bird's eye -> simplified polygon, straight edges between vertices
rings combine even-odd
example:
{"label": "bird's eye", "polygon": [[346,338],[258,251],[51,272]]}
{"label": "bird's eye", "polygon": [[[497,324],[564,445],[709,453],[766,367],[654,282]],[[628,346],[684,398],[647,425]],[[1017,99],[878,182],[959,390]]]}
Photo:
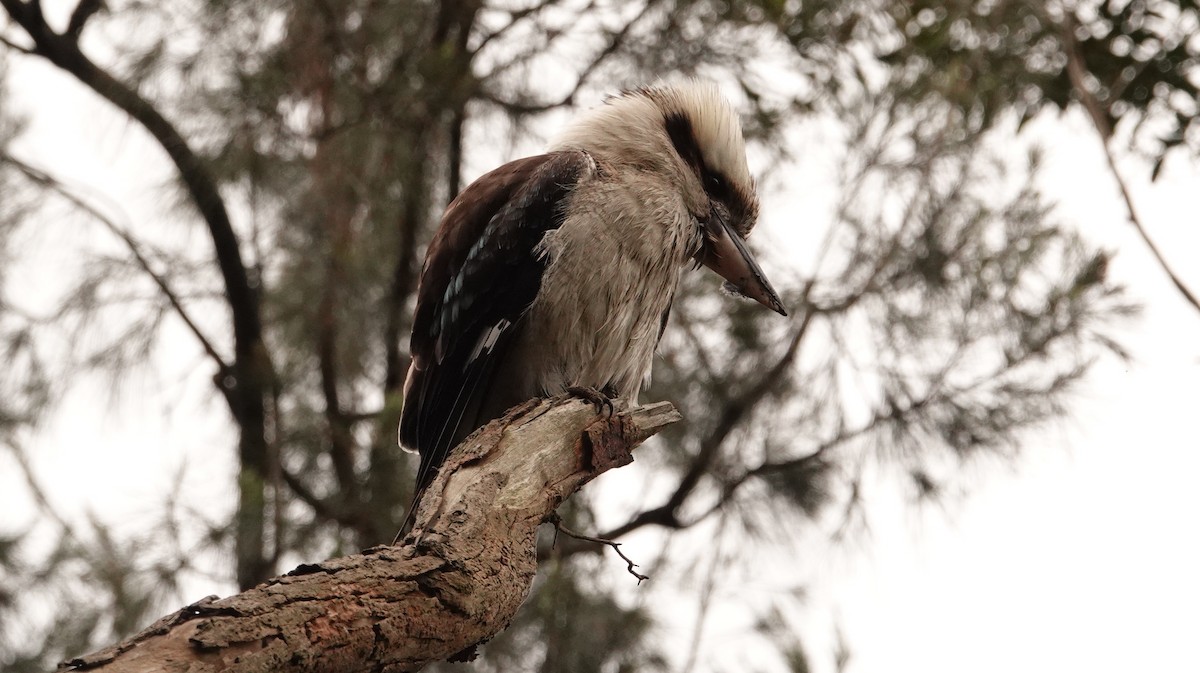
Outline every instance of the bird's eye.
{"label": "bird's eye", "polygon": [[709,172],[705,176],[705,188],[711,195],[719,197],[724,195],[728,191],[728,186],[725,180],[720,174]]}

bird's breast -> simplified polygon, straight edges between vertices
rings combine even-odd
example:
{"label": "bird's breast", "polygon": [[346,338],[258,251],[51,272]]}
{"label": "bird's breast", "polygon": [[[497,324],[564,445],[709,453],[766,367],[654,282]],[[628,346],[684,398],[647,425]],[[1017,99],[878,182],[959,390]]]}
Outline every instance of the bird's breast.
{"label": "bird's breast", "polygon": [[623,397],[636,400],[637,391],[648,381],[656,345],[683,266],[688,262],[693,226],[679,199],[666,190],[609,184],[582,187],[573,195],[563,227],[546,235],[542,245],[548,264],[538,296],[528,312],[518,348],[528,366],[527,373],[538,394],[556,394],[571,385],[611,387]]}

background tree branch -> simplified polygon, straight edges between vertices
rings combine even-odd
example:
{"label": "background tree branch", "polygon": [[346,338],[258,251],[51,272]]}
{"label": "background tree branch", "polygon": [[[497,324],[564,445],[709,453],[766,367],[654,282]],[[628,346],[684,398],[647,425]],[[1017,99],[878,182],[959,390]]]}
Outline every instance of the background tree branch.
{"label": "background tree branch", "polygon": [[[1185,284],[1172,268],[1156,244],[1152,241],[1135,207],[1131,192],[1117,165],[1110,143],[1114,132],[1111,110],[1104,106],[1090,88],[1087,81],[1089,70],[1074,35],[1077,26],[1070,13],[1066,13],[1062,21],[1061,34],[1067,59],[1067,70],[1074,93],[1078,96],[1095,129],[1110,172],[1117,184],[1119,193],[1126,210],[1129,221],[1153,257],[1183,298],[1200,313],[1200,301]],[[1047,16],[1048,21],[1054,20]]]}
{"label": "background tree branch", "polygon": [[267,404],[275,377],[263,336],[260,296],[244,264],[239,241],[214,174],[184,137],[151,101],[98,65],[81,51],[77,38],[87,19],[100,7],[87,3],[78,6],[71,22],[72,33],[58,34],[49,26],[37,1],[0,0],[10,17],[26,31],[33,44],[32,51],[68,73],[141,124],[172,160],[193,204],[207,225],[230,312],[234,350],[233,367],[217,373],[213,380],[226,399],[239,428],[239,456],[243,469],[239,485],[239,510],[237,535],[239,584],[246,589],[274,573],[265,549],[266,484],[272,471],[267,439]]}
{"label": "background tree branch", "polygon": [[211,339],[204,333],[186,308],[178,293],[172,289],[166,276],[155,270],[136,239],[123,227],[47,173],[8,154],[0,154],[0,163],[7,163],[13,166],[30,180],[56,193],[97,221],[122,241],[140,268],[153,282],[220,372],[227,372],[230,368]]}

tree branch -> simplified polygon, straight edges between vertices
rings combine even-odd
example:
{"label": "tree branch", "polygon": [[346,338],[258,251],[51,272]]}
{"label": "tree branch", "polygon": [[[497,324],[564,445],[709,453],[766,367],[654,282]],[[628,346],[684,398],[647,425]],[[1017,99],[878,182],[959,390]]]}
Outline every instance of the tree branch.
{"label": "tree branch", "polygon": [[360,554],[303,566],[240,594],[220,600],[209,597],[164,618],[127,641],[62,665],[73,670],[126,671],[330,671],[363,670],[414,671],[433,661],[474,659],[476,647],[507,626],[528,593],[536,570],[536,528],[566,498],[599,474],[632,461],[630,450],[680,416],[668,402],[598,416],[592,403],[565,396],[528,402],[475,434],[454,451],[419,505],[414,528],[400,546],[372,548]]}
{"label": "tree branch", "polygon": [[331,212],[326,215],[326,225],[330,228],[331,250],[327,263],[327,270],[316,312],[316,345],[320,385],[325,403],[325,415],[329,432],[329,453],[341,496],[348,504],[358,500],[358,479],[354,468],[356,443],[343,416],[338,388],[339,379],[337,349],[339,325],[335,310],[337,296],[343,277],[340,260],[345,254],[345,228],[349,225],[341,218],[338,205],[329,205]]}
{"label": "tree branch", "polygon": [[[556,101],[545,103],[534,103],[505,100],[495,92],[482,87],[479,94],[481,98],[501,108],[510,115],[538,114],[573,104],[577,95],[603,63],[620,51],[635,27],[659,5],[659,0],[648,0],[638,13],[616,30],[610,32],[608,44],[593,57],[578,75],[572,90]],[[481,81],[494,80],[496,76],[523,61],[535,52],[524,52],[516,58],[492,69]]]}
{"label": "tree branch", "polygon": [[1067,70],[1072,86],[1088,114],[1100,138],[1107,164],[1117,184],[1127,212],[1128,219],[1155,259],[1182,296],[1195,310],[1200,311],[1200,300],[1187,287],[1170,266],[1160,250],[1150,238],[1135,208],[1131,193],[1116,164],[1115,158],[1109,144],[1114,131],[1110,124],[1108,111],[1087,87],[1085,82],[1086,66],[1073,33],[1074,27],[1070,14],[1066,13],[1060,32],[1068,60]]}
{"label": "tree branch", "polygon": [[415,267],[419,264],[416,253],[418,234],[422,228],[427,212],[427,204],[425,198],[425,181],[424,162],[419,162],[406,186],[414,187],[413,191],[406,188],[403,197],[403,216],[398,225],[398,242],[385,310],[386,314],[385,324],[386,368],[384,387],[384,395],[399,395],[401,390],[408,367],[407,357],[403,356],[400,347],[402,320],[402,314],[414,289]]}
{"label": "tree branch", "polygon": [[279,476],[297,498],[310,507],[317,516],[326,521],[332,521],[347,528],[361,531],[362,523],[353,513],[346,511],[344,506],[332,502],[328,499],[322,498],[315,493],[301,480],[299,476],[288,470],[281,468]]}
{"label": "tree branch", "polygon": [[[472,49],[473,53],[477,54],[485,48],[488,44],[505,35],[527,18],[534,17],[551,7],[559,4],[558,0],[549,0],[551,1],[540,2],[524,8],[515,10],[509,10],[509,22],[495,30],[482,36],[479,41]],[[592,9],[595,3],[590,1],[584,11]]]}
{"label": "tree branch", "polygon": [[2,44],[9,48],[26,55],[37,55],[35,51],[32,48],[17,44],[11,41],[0,34],[0,44]]}
{"label": "tree branch", "polygon": [[104,0],[80,0],[71,14],[65,34],[66,35],[77,41],[86,25],[87,21],[105,6]]}
{"label": "tree branch", "polygon": [[[606,539],[617,538],[643,526],[653,524],[676,529],[684,527],[677,515],[684,503],[710,469],[726,439],[750,414],[758,403],[776,386],[792,365],[799,351],[799,347],[816,313],[806,308],[804,316],[784,352],[756,383],[736,398],[725,404],[715,427],[705,439],[671,496],[660,506],[640,512],[625,523],[600,535]],[[806,306],[815,281],[810,281],[805,287],[801,301]]]}
{"label": "tree branch", "polygon": [[50,29],[36,4],[12,0],[0,0],[0,4],[34,41],[34,51],[77,79],[140,123],[157,141],[174,163],[191,198],[209,228],[233,317],[235,332],[240,347],[250,349],[258,341],[261,331],[258,303],[241,258],[238,241],[216,183],[201,159],[191,148],[177,130],[156,108],[133,89],[98,66],[82,53],[73,39],[55,33]]}
{"label": "tree branch", "polygon": [[627,565],[627,572],[638,580],[638,584],[651,578],[634,570],[639,566],[621,550],[621,543],[610,540],[583,534],[575,531],[563,525],[561,517],[555,512],[549,515],[545,521],[553,526],[555,530],[555,544],[557,544],[557,535],[561,533],[571,538],[581,541],[594,543],[611,547]]}
{"label": "tree branch", "polygon": [[234,356],[232,369],[216,378],[239,428],[239,505],[236,541],[239,585],[247,589],[273,573],[269,560],[264,557],[265,527],[263,521],[265,508],[264,487],[269,467],[266,427],[266,401],[278,383],[262,335],[262,322],[259,292],[242,260],[239,242],[216,179],[202,159],[154,105],[139,94],[136,89],[112,76],[82,53],[74,36],[55,33],[47,24],[37,0],[0,0],[10,17],[26,31],[34,43],[33,50],[132,117],[147,130],[172,160],[191,200],[207,226],[222,279],[233,328]]}
{"label": "tree branch", "polygon": [[60,182],[45,172],[9,155],[0,155],[0,163],[7,163],[13,166],[33,182],[56,193],[98,221],[123,242],[138,265],[152,280],[185,325],[198,341],[205,352],[213,361],[221,372],[226,372],[230,367],[185,309],[179,295],[173,291],[164,276],[154,271],[137,242],[130,233],[97,209],[69,190]]}

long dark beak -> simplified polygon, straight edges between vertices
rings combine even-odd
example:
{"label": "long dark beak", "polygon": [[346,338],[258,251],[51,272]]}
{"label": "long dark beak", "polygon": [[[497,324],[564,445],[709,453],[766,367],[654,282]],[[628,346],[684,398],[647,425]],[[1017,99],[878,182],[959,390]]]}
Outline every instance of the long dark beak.
{"label": "long dark beak", "polygon": [[755,300],[764,306],[782,315],[788,315],[780,300],[746,246],[741,236],[719,217],[713,217],[705,225],[705,242],[698,256],[699,261],[728,281],[727,286],[742,295]]}

